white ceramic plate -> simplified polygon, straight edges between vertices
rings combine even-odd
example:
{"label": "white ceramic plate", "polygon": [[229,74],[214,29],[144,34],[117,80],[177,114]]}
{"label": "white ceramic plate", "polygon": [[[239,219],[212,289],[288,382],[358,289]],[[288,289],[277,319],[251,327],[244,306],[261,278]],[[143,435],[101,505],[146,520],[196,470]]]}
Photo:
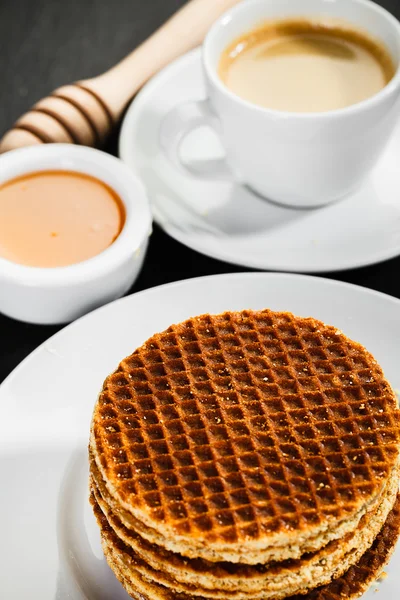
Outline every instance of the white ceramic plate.
{"label": "white ceramic plate", "polygon": [[[383,366],[394,387],[400,387],[400,301],[378,293],[334,281],[297,275],[249,273],[199,278],[152,289],[123,299],[95,311],[61,331],[30,355],[8,378],[0,388],[0,512],[2,519],[0,542],[0,598],[7,600],[126,600],[127,596],[106,565],[101,552],[98,532],[88,504],[87,463],[87,443],[92,409],[103,380],[120,361],[153,333],[191,316],[206,312],[214,313],[245,308],[287,310],[303,316],[311,315],[336,326],[371,350]],[[365,600],[398,600],[400,585],[400,546],[388,569],[389,577],[379,585],[380,597],[373,594],[376,584],[365,596]]]}
{"label": "white ceramic plate", "polygon": [[[179,103],[202,98],[206,95],[201,66],[200,50],[195,50],[168,66],[145,87],[131,105],[123,123],[120,140],[120,156],[141,177],[147,188],[156,222],[170,235],[187,246],[209,256],[246,267],[269,270],[308,272],[325,272],[354,268],[379,262],[400,254],[400,170],[398,166],[400,151],[400,128],[397,129],[384,155],[364,186],[347,199],[330,206],[311,210],[286,208],[271,203],[259,197],[246,188],[231,182],[215,181],[197,178],[175,167],[165,156],[159,144],[159,131],[164,115]],[[204,128],[191,133],[182,146],[182,153],[186,162],[191,163],[221,156],[222,150],[213,134]]]}

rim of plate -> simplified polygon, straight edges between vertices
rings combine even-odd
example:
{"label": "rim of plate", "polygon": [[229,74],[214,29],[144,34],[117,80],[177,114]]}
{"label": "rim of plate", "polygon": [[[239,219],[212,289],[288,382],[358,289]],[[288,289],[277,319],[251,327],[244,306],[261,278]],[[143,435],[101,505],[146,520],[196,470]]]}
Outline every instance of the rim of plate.
{"label": "rim of plate", "polygon": [[143,295],[150,295],[157,294],[166,289],[196,285],[214,280],[224,279],[228,280],[253,279],[260,279],[270,280],[277,279],[298,280],[314,282],[323,287],[335,287],[349,289],[362,293],[368,296],[373,296],[395,304],[398,307],[400,315],[400,299],[385,293],[358,285],[327,278],[310,275],[294,273],[237,272],[233,273],[216,274],[180,280],[145,289],[121,298],[100,307],[71,323],[43,342],[22,360],[9,374],[0,385],[0,401],[7,384],[23,370],[26,364],[42,351],[46,344],[63,336],[68,335],[75,329],[79,330],[81,322],[96,319],[101,315],[114,310],[116,305],[127,304],[134,301],[135,298]]}
{"label": "rim of plate", "polygon": [[[291,273],[320,273],[339,272],[361,267],[371,266],[396,257],[400,255],[400,237],[396,246],[385,249],[363,260],[348,260],[329,265],[318,263],[318,254],[313,252],[314,260],[313,265],[303,265],[296,263],[292,265],[279,263],[279,260],[272,260],[265,259],[265,264],[261,265],[252,259],[242,260],[239,255],[234,257],[227,251],[220,247],[211,251],[207,247],[201,238],[182,232],[172,224],[159,219],[153,211],[153,218],[160,228],[173,238],[187,247],[207,256],[238,266],[255,269],[262,271],[269,270]],[[134,172],[141,179],[146,187],[146,183],[142,178],[136,163],[132,131],[136,129],[138,117],[156,89],[171,77],[171,73],[179,72],[186,64],[196,60],[201,61],[202,47],[197,47],[170,63],[148,81],[133,100],[129,106],[123,119],[120,131],[118,145],[118,155]],[[150,194],[148,194],[151,207],[153,207],[153,201]],[[296,257],[294,252],[294,262]]]}

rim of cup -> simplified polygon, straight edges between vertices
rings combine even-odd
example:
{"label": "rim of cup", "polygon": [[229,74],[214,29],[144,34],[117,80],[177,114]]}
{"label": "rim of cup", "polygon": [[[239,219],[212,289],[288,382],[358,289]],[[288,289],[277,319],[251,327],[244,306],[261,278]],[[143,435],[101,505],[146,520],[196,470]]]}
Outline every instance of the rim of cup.
{"label": "rim of cup", "polygon": [[140,180],[127,165],[118,159],[101,151],[92,148],[67,144],[46,144],[39,146],[32,146],[11,151],[1,157],[1,166],[0,185],[20,176],[35,172],[53,170],[78,172],[89,175],[107,184],[118,194],[125,208],[125,222],[119,235],[111,245],[97,255],[81,262],[65,266],[47,268],[22,265],[0,257],[0,281],[4,278],[22,282],[28,286],[65,286],[93,279],[111,272],[121,262],[137,251],[145,238],[151,233],[152,216],[150,206],[144,186]]}
{"label": "rim of cup", "polygon": [[[380,17],[385,19],[396,31],[398,39],[399,55],[399,60],[393,77],[380,91],[368,98],[347,107],[318,112],[301,112],[277,110],[263,107],[242,98],[230,90],[220,79],[209,51],[209,46],[222,29],[230,23],[233,19],[237,19],[242,14],[250,10],[252,5],[268,4],[268,0],[248,0],[238,4],[225,12],[212,25],[205,38],[202,48],[202,57],[203,65],[212,83],[222,93],[244,107],[277,118],[304,120],[317,119],[338,118],[353,114],[363,110],[371,108],[392,94],[400,84],[400,22],[387,10],[371,0],[346,0],[346,2],[362,5],[375,12]],[[283,19],[291,17],[291,11],[286,14],[282,14]],[[300,16],[301,8],[297,13],[292,16]],[[329,18],[329,14],[324,16]]]}

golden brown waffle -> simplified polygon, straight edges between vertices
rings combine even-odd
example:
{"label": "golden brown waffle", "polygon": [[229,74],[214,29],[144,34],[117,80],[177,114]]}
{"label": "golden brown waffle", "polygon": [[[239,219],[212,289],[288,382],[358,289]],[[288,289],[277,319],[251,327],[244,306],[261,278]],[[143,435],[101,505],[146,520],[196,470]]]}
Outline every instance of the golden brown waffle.
{"label": "golden brown waffle", "polygon": [[[354,534],[350,534],[343,539],[329,543],[324,549],[298,560],[285,561],[271,565],[243,565],[220,563],[206,563],[200,560],[184,559],[178,555],[164,551],[156,546],[151,547],[136,536],[122,529],[119,522],[109,511],[97,489],[93,486],[92,504],[103,512],[108,524],[123,543],[124,552],[120,562],[128,579],[134,581],[136,572],[150,581],[160,584],[175,591],[215,599],[253,600],[258,599],[266,600],[270,599],[278,600],[310,588],[310,579],[314,587],[330,582],[332,578],[338,577],[357,561],[371,545],[384,524],[395,501],[399,485],[398,479],[391,481],[382,503],[371,516],[368,512],[361,520],[359,526]],[[100,527],[106,522],[99,520]]]}
{"label": "golden brown waffle", "polygon": [[109,493],[116,503],[142,526],[139,533],[150,541],[181,554],[216,561],[226,560],[250,564],[299,557],[305,552],[316,550],[354,530],[365,513],[378,497],[398,460],[400,439],[398,402],[375,359],[364,348],[333,328],[313,319],[304,319],[267,310],[199,316],[154,336],[121,363],[117,371],[107,378],[94,411],[90,449]]}
{"label": "golden brown waffle", "polygon": [[290,593],[296,593],[304,586],[308,587],[310,576],[316,586],[331,580],[333,574],[337,576],[351,564],[355,564],[360,556],[368,549],[385,522],[390,511],[393,507],[399,488],[399,477],[397,472],[396,477],[390,479],[385,488],[384,494],[377,508],[362,518],[356,531],[342,539],[330,543],[320,551],[307,555],[301,559],[285,561],[269,565],[244,565],[228,563],[213,563],[198,559],[188,559],[147,542],[137,534],[125,528],[103,498],[94,481],[91,486],[93,496],[92,503],[100,508],[114,532],[125,544],[137,570],[148,578],[179,591],[184,591],[195,595],[225,598],[226,591],[235,593],[235,599],[245,598],[284,598]]}
{"label": "golden brown waffle", "polygon": [[[377,579],[390,558],[400,533],[400,499],[399,496],[381,531],[372,545],[354,566],[339,578],[326,585],[313,590],[303,595],[292,596],[287,600],[352,600],[360,597],[365,590]],[[127,578],[121,559],[126,559],[127,548],[123,546],[111,528],[107,528],[107,523],[104,516],[100,510],[95,508],[95,513],[100,522],[104,519],[101,525],[103,550],[110,566],[128,593],[136,600],[204,600],[206,599],[187,594],[177,593],[170,590],[161,585],[151,582],[134,570]]]}

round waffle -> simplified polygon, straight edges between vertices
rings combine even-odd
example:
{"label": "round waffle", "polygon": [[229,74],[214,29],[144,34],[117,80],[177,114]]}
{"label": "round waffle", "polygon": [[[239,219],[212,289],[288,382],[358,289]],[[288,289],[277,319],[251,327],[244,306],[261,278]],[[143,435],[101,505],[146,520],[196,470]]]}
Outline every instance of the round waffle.
{"label": "round waffle", "polygon": [[400,432],[397,399],[374,358],[360,345],[348,339],[343,333],[316,320],[265,310],[201,316],[173,326],[150,339],[121,363],[117,371],[107,378],[94,411],[90,446],[94,461],[111,498],[124,514],[133,517],[129,524],[121,521],[148,541],[188,557],[253,564],[299,558],[306,552],[315,552],[334,540],[356,531],[362,517],[380,500],[387,480],[396,467],[399,454]]}
{"label": "round waffle", "polygon": [[[125,554],[132,562],[125,561],[125,569],[128,573],[133,563],[135,569],[146,578],[181,592],[214,598],[231,598],[233,591],[234,599],[261,598],[278,600],[309,586],[310,577],[314,586],[328,582],[349,568],[350,564],[355,564],[359,558],[370,546],[386,520],[398,493],[398,474],[387,483],[383,499],[373,514],[367,513],[361,520],[356,532],[339,541],[331,542],[322,550],[299,560],[291,560],[269,565],[243,565],[223,563],[212,563],[198,559],[187,559],[144,541],[140,536],[126,529],[110,510],[93,481],[92,484],[92,504],[104,514],[108,525],[123,543],[126,549]],[[99,521],[100,527],[106,523],[103,519]]]}
{"label": "round waffle", "polygon": [[[365,590],[378,578],[391,555],[400,534],[400,498],[398,498],[383,527],[372,545],[364,554],[357,563],[339,578],[326,585],[310,591],[304,595],[291,596],[288,600],[352,600],[360,597]],[[133,568],[127,574],[124,565],[129,551],[121,542],[112,529],[108,527],[104,516],[100,510],[95,508],[95,513],[101,524],[103,550],[109,564],[113,571],[132,598],[139,600],[206,600],[199,597],[175,592],[149,580]]]}

